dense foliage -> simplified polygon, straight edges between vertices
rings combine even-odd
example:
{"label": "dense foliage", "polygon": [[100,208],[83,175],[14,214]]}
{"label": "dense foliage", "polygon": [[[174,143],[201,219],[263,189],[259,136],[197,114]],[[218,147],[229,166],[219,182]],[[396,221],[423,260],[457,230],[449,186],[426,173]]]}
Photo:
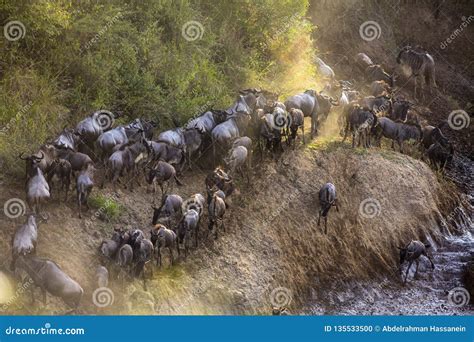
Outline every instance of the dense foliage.
{"label": "dense foliage", "polygon": [[[24,37],[17,40],[0,39],[2,55],[0,69],[0,155],[3,171],[18,172],[22,167],[17,158],[18,152],[32,150],[56,134],[66,125],[73,127],[80,119],[97,109],[107,109],[120,114],[123,123],[135,117],[152,118],[160,122],[161,128],[183,124],[189,117],[200,113],[209,108],[224,108],[230,104],[239,88],[247,86],[257,86],[274,90],[283,94],[309,86],[313,80],[311,31],[311,25],[303,18],[307,10],[308,0],[251,0],[229,1],[199,0],[192,1],[180,0],[75,1],[67,0],[50,1],[42,0],[9,1],[3,0],[0,4],[0,19],[3,26],[12,21],[20,21],[25,27]],[[191,20],[199,23],[185,31]]]}

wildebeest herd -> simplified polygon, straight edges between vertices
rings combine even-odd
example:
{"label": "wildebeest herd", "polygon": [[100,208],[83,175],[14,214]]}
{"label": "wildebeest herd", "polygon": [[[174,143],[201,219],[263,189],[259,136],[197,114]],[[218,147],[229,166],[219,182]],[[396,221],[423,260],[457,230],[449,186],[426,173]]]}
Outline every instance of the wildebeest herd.
{"label": "wildebeest herd", "polygon": [[[157,265],[162,265],[162,251],[169,251],[171,265],[175,261],[174,253],[188,255],[191,247],[197,248],[203,236],[217,238],[219,233],[225,230],[225,213],[229,206],[229,198],[236,188],[235,179],[237,175],[250,182],[251,163],[256,161],[254,151],[259,153],[261,161],[268,153],[275,159],[284,150],[283,141],[290,148],[295,148],[300,128],[302,144],[306,143],[304,132],[304,117],[310,117],[311,123],[310,134],[313,139],[334,107],[339,107],[339,125],[344,141],[351,133],[352,144],[368,148],[374,144],[380,146],[381,137],[389,138],[404,153],[403,143],[413,139],[423,150],[434,165],[444,167],[453,158],[453,147],[441,131],[445,123],[436,126],[421,126],[415,104],[398,95],[398,90],[394,87],[395,75],[388,73],[365,54],[359,53],[355,58],[355,65],[364,80],[358,90],[354,81],[336,81],[334,71],[320,59],[316,61],[328,81],[322,91],[309,90],[289,97],[282,103],[273,92],[253,88],[241,90],[234,103],[226,110],[210,110],[192,119],[181,127],[164,131],[154,140],[155,121],[135,118],[130,124],[112,127],[114,115],[107,111],[97,111],[78,123],[74,129],[64,128],[57,138],[44,144],[34,154],[18,156],[26,162],[26,198],[32,212],[24,223],[16,230],[12,240],[12,270],[24,270],[42,290],[45,298],[47,292],[62,299],[73,308],[78,308],[84,290],[53,261],[35,256],[39,222],[48,218],[42,214],[43,204],[55,195],[59,203],[63,191],[66,202],[71,181],[75,179],[76,197],[80,219],[94,187],[98,184],[103,187],[110,182],[115,192],[119,183],[130,190],[143,179],[156,194],[158,184],[161,192],[152,206],[151,229],[115,229],[111,237],[100,244],[98,254],[105,266],[97,267],[98,286],[108,285],[109,269],[122,270],[121,274],[142,276],[146,287],[145,267],[155,256]],[[397,61],[406,73],[416,78],[415,96],[419,87],[423,93],[423,79],[431,88],[435,86],[433,59],[424,49],[407,47],[400,50]],[[212,149],[212,167],[205,180],[205,194],[197,193],[185,199],[173,192],[173,184],[182,185],[180,178],[208,149]],[[333,205],[339,212],[335,184],[325,183],[319,191],[320,207],[318,221],[323,217],[326,234],[328,214]],[[426,255],[426,246],[418,241],[413,241],[400,251],[400,266],[406,259],[410,264],[421,255]],[[205,234],[199,234],[202,219],[207,208],[208,225]],[[103,170],[100,183],[96,178],[97,169]],[[224,161],[226,168],[218,166],[219,161]]]}

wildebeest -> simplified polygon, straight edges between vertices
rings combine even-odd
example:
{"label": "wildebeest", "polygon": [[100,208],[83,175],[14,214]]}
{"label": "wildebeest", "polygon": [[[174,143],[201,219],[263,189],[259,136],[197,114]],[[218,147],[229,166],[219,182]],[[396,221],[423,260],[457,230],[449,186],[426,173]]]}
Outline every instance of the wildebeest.
{"label": "wildebeest", "polygon": [[113,115],[107,111],[100,110],[93,113],[81,121],[76,125],[75,131],[80,134],[81,138],[86,144],[90,144],[94,143],[97,139],[106,129],[111,128],[111,125],[114,119]]}
{"label": "wildebeest", "polygon": [[179,248],[177,240],[177,235],[173,230],[166,228],[164,225],[158,224],[151,230],[151,241],[155,247],[155,251],[157,259],[157,265],[162,266],[162,255],[161,248],[168,248],[170,255],[170,264],[173,265],[174,261],[173,253],[173,249],[177,249],[179,255]]}
{"label": "wildebeest", "polygon": [[278,125],[274,123],[277,120],[273,113],[266,113],[260,120],[260,130],[258,139],[259,143],[259,147],[261,152],[261,156],[263,159],[263,149],[261,141],[263,139],[264,144],[265,148],[273,153],[273,157],[275,158],[275,153],[279,151],[283,153],[282,140],[282,132],[286,129],[287,123],[286,119]]}
{"label": "wildebeest", "polygon": [[415,77],[415,82],[414,95],[417,99],[417,91],[418,87],[421,87],[422,96],[424,99],[423,86],[424,81],[428,85],[430,94],[432,93],[432,88],[437,86],[435,80],[435,63],[433,57],[425,51],[420,51],[406,45],[399,53],[397,57],[397,63],[401,65],[402,69],[407,77]]}
{"label": "wildebeest", "polygon": [[253,145],[252,139],[246,136],[244,136],[235,139],[232,144],[232,148],[234,148],[238,146],[242,146],[246,148],[248,152],[249,165],[251,168],[252,155],[253,157],[252,148],[252,143]]}
{"label": "wildebeest", "polygon": [[372,96],[377,97],[383,95],[390,94],[391,92],[391,88],[389,85],[389,84],[382,80],[378,81],[373,81],[370,86]]}
{"label": "wildebeest", "polygon": [[77,172],[86,169],[90,165],[94,164],[92,159],[86,154],[72,150],[68,148],[63,149],[57,149],[57,156],[62,159],[67,160],[71,164],[71,168],[73,172]]}
{"label": "wildebeest", "polygon": [[358,53],[355,57],[354,59],[356,64],[360,69],[361,71],[365,71],[367,67],[368,67],[374,64],[372,60],[364,53]]}
{"label": "wildebeest", "polygon": [[221,190],[225,192],[226,198],[230,196],[233,192],[235,188],[232,177],[229,176],[222,168],[218,167],[213,172],[209,173],[206,177],[205,182],[207,193],[207,203],[209,204],[212,198],[212,190],[215,186]]}
{"label": "wildebeest", "polygon": [[194,236],[195,243],[195,247],[199,246],[198,245],[198,236],[200,216],[198,212],[194,208],[184,212],[182,218],[178,224],[177,228],[177,232],[178,242],[184,244],[185,252],[185,257],[187,257],[189,246],[191,242],[192,237]]}
{"label": "wildebeest", "polygon": [[441,130],[447,123],[448,122],[444,121],[435,127],[435,126],[428,125],[423,127],[422,130],[423,134],[422,135],[422,143],[425,149],[427,149],[433,144],[438,142],[439,143],[444,147],[448,147],[449,143],[449,141],[444,135]]}
{"label": "wildebeest", "polygon": [[39,214],[41,205],[43,203],[50,198],[50,188],[40,168],[36,165],[33,172],[33,176],[28,180],[26,188],[26,196],[27,202],[31,209],[37,214]]}
{"label": "wildebeest", "polygon": [[372,111],[367,108],[364,108],[356,104],[345,108],[346,112],[342,114],[346,117],[346,126],[344,130],[344,134],[343,143],[350,131],[352,134],[352,147],[355,147],[355,141],[357,135],[358,137],[358,145],[359,147],[362,141],[362,146],[366,148],[370,147],[370,136],[371,132],[378,123],[377,117]]}
{"label": "wildebeest", "polygon": [[332,107],[333,106],[339,106],[339,102],[331,97],[325,94],[321,91],[322,92],[316,93],[317,100],[319,105],[318,121],[318,125],[326,120],[329,114]]}
{"label": "wildebeest", "polygon": [[325,234],[327,234],[327,219],[329,211],[332,206],[336,206],[336,211],[340,211],[339,210],[337,202],[336,189],[333,183],[325,183],[319,191],[319,202],[320,206],[318,220],[318,226],[320,225],[320,221],[321,215],[324,219],[325,223]]}
{"label": "wildebeest", "polygon": [[190,196],[187,200],[183,202],[182,213],[184,213],[188,211],[189,210],[193,209],[197,211],[200,218],[203,214],[203,212],[206,201],[203,195],[199,193],[197,193]]}
{"label": "wildebeest", "polygon": [[90,165],[86,170],[82,170],[79,174],[76,181],[76,185],[77,199],[79,210],[79,218],[82,218],[82,205],[86,205],[87,209],[89,209],[88,199],[94,185],[93,176],[94,168]]}
{"label": "wildebeest", "polygon": [[15,262],[18,256],[24,256],[30,254],[36,254],[36,249],[38,234],[38,228],[35,215],[31,214],[32,215],[28,215],[27,222],[18,227],[15,232],[12,238],[12,259],[11,268],[13,271]]}
{"label": "wildebeest", "polygon": [[[170,187],[172,188],[173,183],[169,184],[169,181],[173,179],[179,186],[183,185],[176,175],[176,171],[174,167],[170,164],[166,162],[159,160],[153,167],[149,167],[148,170],[147,180],[148,184],[153,185],[153,192],[157,193],[156,192],[156,184],[158,184],[161,190],[161,194],[162,200],[167,193]],[[167,184],[166,191],[164,190],[164,186],[165,182]]]}
{"label": "wildebeest", "polygon": [[391,97],[387,95],[382,95],[377,97],[369,96],[365,97],[359,100],[359,105],[360,103],[361,107],[367,108],[375,113],[379,116],[381,116],[383,112],[384,113],[390,113],[391,111],[392,106]]}
{"label": "wildebeest", "polygon": [[[15,269],[20,269],[26,272],[36,286],[40,287],[43,293],[43,301],[46,306],[46,296],[47,292],[56,297],[60,298],[68,305],[74,309],[78,308],[84,292],[81,286],[64,272],[56,263],[50,260],[34,256],[19,256],[15,262]],[[34,299],[33,287],[31,290],[33,301]]]}
{"label": "wildebeest", "polygon": [[68,148],[73,150],[77,150],[79,139],[80,141],[80,134],[75,131],[74,129],[70,129],[64,128],[62,132],[60,133],[59,137],[54,140],[53,145],[58,148]]}
{"label": "wildebeest", "polygon": [[225,226],[223,221],[223,217],[225,213],[226,207],[224,200],[220,195],[216,193],[218,189],[214,188],[213,190],[215,190],[208,208],[209,218],[209,223],[208,228],[211,232],[215,224],[216,226],[214,234],[216,240],[218,236],[218,230],[222,228],[225,232]]}
{"label": "wildebeest", "polygon": [[114,229],[113,235],[112,235],[111,239],[103,240],[100,245],[98,250],[100,255],[105,258],[105,261],[113,260],[119,248],[123,245],[125,236],[125,232],[120,229]]}
{"label": "wildebeest", "polygon": [[[225,160],[225,162],[228,166],[230,170],[230,175],[234,175],[237,170],[243,177],[245,173],[248,182],[250,182],[250,177],[249,172],[250,174],[249,160],[247,148],[243,146],[238,146],[231,149],[228,156]],[[245,168],[245,172],[244,171]]]}
{"label": "wildebeest", "polygon": [[153,225],[157,224],[159,219],[165,219],[168,226],[171,226],[171,220],[176,216],[181,214],[181,209],[183,202],[183,200],[181,196],[174,194],[170,195],[166,195],[161,203],[161,206],[157,208],[153,207],[154,212],[153,213],[152,223]]}
{"label": "wildebeest", "polygon": [[382,117],[378,119],[378,123],[376,136],[379,146],[382,135],[387,138],[392,140],[392,149],[395,149],[394,144],[395,140],[397,142],[400,148],[400,152],[403,153],[403,142],[407,140],[413,139],[417,142],[421,142],[422,135],[421,126],[418,124],[411,124],[405,123],[395,122],[390,119],[386,117]]}
{"label": "wildebeest", "polygon": [[454,148],[449,142],[447,146],[443,146],[440,142],[435,142],[427,149],[426,153],[432,165],[438,168],[444,169],[448,163],[449,163],[453,160],[454,152]]}
{"label": "wildebeest", "polygon": [[299,109],[291,108],[288,113],[291,119],[289,121],[289,125],[290,135],[287,144],[291,146],[291,142],[295,143],[297,135],[298,128],[301,128],[302,138],[303,144],[305,144],[304,129],[304,116],[303,112]]}
{"label": "wildebeest", "polygon": [[[132,266],[134,255],[132,247],[128,244],[125,243],[120,246],[117,251],[115,259],[115,262],[117,266],[125,271],[125,274],[129,274],[131,266]],[[122,277],[122,282],[124,278],[125,277]]]}
{"label": "wildebeest", "polygon": [[151,164],[160,160],[164,161],[174,166],[178,173],[182,171],[186,161],[186,154],[182,148],[175,147],[165,142],[147,141],[151,151],[151,155],[149,157]]}
{"label": "wildebeest", "polygon": [[395,86],[394,85],[394,76],[393,74],[391,75],[384,70],[382,66],[377,64],[375,64],[368,66],[365,70],[365,76],[367,80],[367,81],[371,82],[376,81],[384,81],[391,87]]}
{"label": "wildebeest", "polygon": [[65,201],[67,201],[68,196],[68,192],[70,187],[72,171],[72,167],[69,161],[63,159],[57,158],[52,162],[50,171],[47,175],[47,180],[50,187],[50,193],[52,193],[54,183],[59,182],[60,187],[58,191],[58,200],[60,203],[60,198],[61,196],[60,191],[63,190],[65,191]]}
{"label": "wildebeest", "polygon": [[[145,238],[144,238],[135,242],[133,246],[133,260],[135,265],[134,270],[134,274],[136,277],[143,276],[144,288],[146,291],[146,286],[145,265],[152,259],[153,253],[153,245],[151,241]],[[153,274],[153,270],[151,267],[151,271]]]}
{"label": "wildebeest", "polygon": [[409,101],[398,99],[392,101],[392,108],[389,116],[392,120],[397,121],[406,122],[408,117],[408,112],[412,105]]}
{"label": "wildebeest", "polygon": [[200,131],[196,128],[179,128],[170,130],[160,133],[158,140],[160,142],[165,142],[172,146],[182,149],[185,153],[187,162],[190,168],[192,169],[191,164],[191,156],[196,152],[200,151],[201,146],[202,142],[202,135],[204,131]]}
{"label": "wildebeest", "polygon": [[95,274],[97,281],[97,286],[100,287],[106,287],[108,286],[109,278],[109,273],[106,267],[101,265],[100,265],[96,268],[96,272]]}
{"label": "wildebeest", "polygon": [[124,126],[120,126],[115,128],[108,131],[102,133],[98,138],[96,142],[97,146],[101,152],[102,159],[105,163],[106,158],[108,158],[112,153],[115,146],[124,144],[128,143],[129,139],[127,135],[126,130]]}
{"label": "wildebeest", "polygon": [[141,136],[150,141],[153,137],[153,130],[159,125],[155,121],[151,120],[141,119],[137,118],[129,124],[125,126],[126,133],[129,138],[133,137],[137,137],[137,140]]}
{"label": "wildebeest", "polygon": [[323,76],[329,78],[329,79],[333,79],[335,78],[335,74],[331,67],[328,66],[323,60],[318,57],[316,57],[315,60],[319,67],[319,70]]}
{"label": "wildebeest", "polygon": [[320,108],[317,98],[317,92],[313,90],[307,90],[303,93],[299,94],[289,97],[284,103],[286,108],[291,108],[300,109],[303,113],[305,117],[307,116],[311,117],[311,139],[317,134],[318,124],[318,116]]}
{"label": "wildebeest", "polygon": [[25,185],[28,179],[34,175],[35,167],[39,167],[43,173],[43,174],[47,175],[51,168],[52,163],[57,157],[57,149],[51,144],[43,144],[36,153],[29,156],[24,157],[22,152],[19,156],[19,158],[26,161],[25,170],[25,174],[26,176],[25,181]]}
{"label": "wildebeest", "polygon": [[110,156],[107,162],[106,170],[101,187],[103,187],[106,179],[111,179],[114,190],[116,190],[116,183],[120,176],[127,174],[130,178],[129,179],[130,190],[132,190],[134,180],[139,186],[140,184],[138,177],[139,172],[137,165],[140,161],[146,159],[147,154],[150,152],[150,148],[145,140],[141,139],[142,140],[132,143],[130,142],[124,145]]}
{"label": "wildebeest", "polygon": [[211,134],[212,138],[213,152],[214,160],[216,160],[216,145],[226,148],[230,147],[234,139],[239,137],[244,134],[250,120],[250,115],[248,114],[237,113],[230,115],[226,121],[218,125],[212,130]]}
{"label": "wildebeest", "polygon": [[186,128],[195,128],[200,132],[204,134],[211,134],[214,127],[226,120],[227,115],[225,111],[217,110],[210,110],[195,118],[190,121],[186,126]]}
{"label": "wildebeest", "polygon": [[400,254],[400,264],[399,268],[400,272],[402,271],[401,266],[405,261],[409,263],[406,271],[404,283],[406,283],[408,274],[411,266],[414,261],[416,262],[416,266],[415,277],[418,271],[419,262],[419,258],[422,254],[430,261],[432,269],[436,268],[435,267],[431,257],[427,253],[426,249],[431,246],[428,244],[424,244],[417,240],[412,240],[406,247],[402,248],[403,247],[397,247],[400,251],[399,256]]}

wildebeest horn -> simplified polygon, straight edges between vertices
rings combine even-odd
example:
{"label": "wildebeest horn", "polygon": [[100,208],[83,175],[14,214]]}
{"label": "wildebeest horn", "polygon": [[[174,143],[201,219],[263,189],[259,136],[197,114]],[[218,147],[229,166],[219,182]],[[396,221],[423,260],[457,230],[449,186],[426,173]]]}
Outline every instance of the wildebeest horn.
{"label": "wildebeest horn", "polygon": [[40,160],[44,159],[44,153],[41,151],[40,150],[41,157],[33,156],[35,159],[39,161]]}
{"label": "wildebeest horn", "polygon": [[25,157],[27,158],[23,157],[24,152],[23,154],[23,151],[18,157],[22,160],[28,160],[31,158],[29,157]]}

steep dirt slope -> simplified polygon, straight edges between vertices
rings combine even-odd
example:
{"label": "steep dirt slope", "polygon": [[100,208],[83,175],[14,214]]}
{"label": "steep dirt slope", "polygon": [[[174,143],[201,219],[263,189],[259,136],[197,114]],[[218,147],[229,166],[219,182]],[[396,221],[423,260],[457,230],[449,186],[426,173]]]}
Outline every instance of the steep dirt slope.
{"label": "steep dirt slope", "polygon": [[[71,202],[56,208],[52,204],[47,207],[50,217],[48,223],[40,226],[38,254],[55,260],[65,271],[82,284],[86,291],[81,313],[119,314],[223,314],[248,313],[267,314],[273,303],[291,300],[290,307],[297,309],[308,299],[310,286],[316,278],[323,282],[341,279],[367,279],[384,275],[392,278],[397,265],[397,245],[405,244],[412,239],[425,239],[429,234],[436,240],[438,233],[437,224],[442,208],[452,205],[453,199],[448,199],[452,187],[440,183],[427,165],[410,157],[385,150],[353,150],[338,142],[320,143],[284,154],[278,163],[270,162],[260,163],[252,177],[251,186],[241,181],[238,193],[233,196],[225,221],[226,230],[216,241],[206,237],[207,216],[202,224],[200,246],[185,260],[181,257],[178,264],[169,268],[166,253],[164,269],[149,267],[148,271],[155,270],[152,279],[147,282],[147,292],[143,290],[142,281],[112,281],[110,287],[113,292],[114,303],[101,309],[92,304],[92,294],[96,287],[93,275],[99,262],[96,251],[101,240],[109,235],[114,226],[143,228],[147,233],[150,227],[152,195],[143,187],[132,193],[120,189],[118,201],[126,208],[118,224],[110,224],[92,219],[92,225],[85,225],[88,219],[78,220],[76,206]],[[317,194],[321,185],[328,181],[333,182],[338,188],[339,212],[331,208],[328,223],[328,235],[323,234],[323,225],[317,226],[318,199]],[[25,296],[19,296],[6,312],[45,314],[64,311],[63,303],[51,299],[48,307],[28,304]],[[204,191],[205,172],[194,171],[183,176],[186,186],[175,189],[183,197]],[[9,241],[16,224],[2,216],[0,223],[1,259],[9,261]],[[19,187],[2,189],[0,201],[19,196]],[[94,212],[86,213],[90,220]]]}

